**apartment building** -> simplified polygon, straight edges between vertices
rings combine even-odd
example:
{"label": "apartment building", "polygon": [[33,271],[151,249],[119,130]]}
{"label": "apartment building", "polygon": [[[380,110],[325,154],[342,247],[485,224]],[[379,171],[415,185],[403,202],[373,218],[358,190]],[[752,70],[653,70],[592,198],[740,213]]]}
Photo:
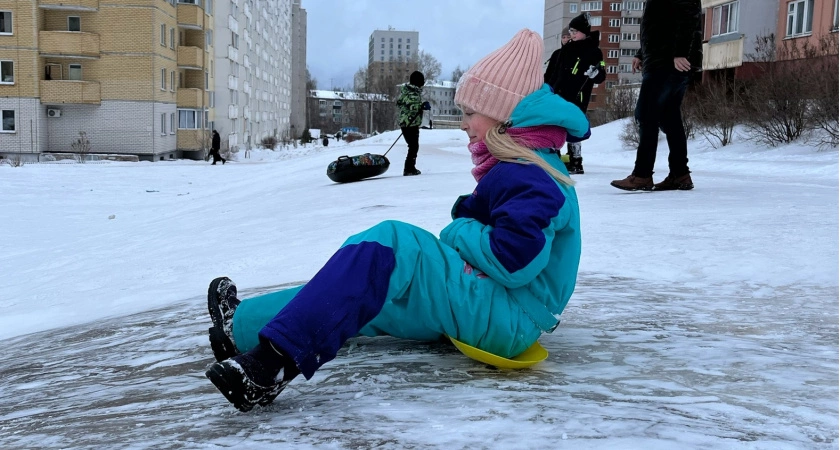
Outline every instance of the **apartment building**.
{"label": "apartment building", "polygon": [[267,136],[289,136],[292,86],[292,0],[216,0],[216,13],[222,20],[218,20],[214,31],[215,53],[214,69],[216,81],[211,95],[215,98],[213,102],[218,112],[212,125],[221,135],[223,147],[234,149],[254,146]]}
{"label": "apartment building", "polygon": [[605,82],[594,87],[589,106],[590,111],[602,108],[606,99],[606,92],[617,84],[635,84],[641,82],[641,73],[632,74],[632,60],[640,46],[639,40],[641,19],[645,2],[641,1],[622,0],[608,1],[546,0],[545,4],[543,37],[544,43],[544,60],[546,64],[552,53],[561,47],[560,38],[563,30],[573,18],[583,13],[589,13],[592,30],[598,30],[600,34],[599,46],[603,52],[607,76]]}
{"label": "apartment building", "polygon": [[407,80],[411,72],[416,70],[419,51],[419,32],[413,31],[401,31],[390,28],[386,30],[376,30],[370,35],[367,73],[368,77],[367,84],[368,88],[375,86],[382,82],[391,84],[395,81],[403,81]]}
{"label": "apartment building", "polygon": [[307,95],[306,78],[307,22],[307,11],[301,7],[301,0],[292,0],[292,37],[291,92],[290,127],[290,135],[294,138],[300,138],[302,131],[307,128],[306,119],[306,101]]}
{"label": "apartment building", "polygon": [[[2,0],[0,4],[0,115],[3,119],[0,134],[0,154],[34,160],[42,153],[70,152],[72,143],[82,131],[88,136],[91,153],[133,154],[148,160],[178,156],[179,107],[183,104],[194,107],[201,103],[191,88],[204,88],[202,74],[209,60],[204,43],[204,30],[212,29],[213,17],[196,2],[167,0],[112,0],[106,3],[98,0],[54,0],[16,1]],[[204,118],[194,114],[192,125],[196,125]]]}
{"label": "apartment building", "polygon": [[311,128],[321,130],[321,133],[333,134],[345,127],[355,127],[366,133],[380,132],[393,129],[393,118],[376,113],[386,109],[390,111],[393,103],[388,96],[382,94],[347,92],[327,90],[310,90],[308,98],[308,123]]}

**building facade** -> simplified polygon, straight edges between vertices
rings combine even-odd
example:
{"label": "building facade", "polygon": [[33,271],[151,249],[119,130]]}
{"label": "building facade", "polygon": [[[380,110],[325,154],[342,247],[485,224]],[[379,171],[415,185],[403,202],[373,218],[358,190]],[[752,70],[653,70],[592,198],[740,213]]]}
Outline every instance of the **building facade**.
{"label": "building facade", "polygon": [[307,79],[306,75],[307,23],[307,11],[301,7],[301,0],[292,0],[292,54],[291,77],[291,89],[290,134],[292,138],[300,138],[301,134],[307,127],[306,120],[307,90],[306,85]]}
{"label": "building facade", "polygon": [[215,52],[214,68],[216,81],[211,95],[215,97],[214,104],[218,112],[212,125],[222,136],[222,146],[230,149],[249,148],[258,144],[264,138],[270,136],[280,137],[289,135],[292,85],[292,0],[216,0],[217,25],[214,32]]}
{"label": "building facade", "polygon": [[322,133],[333,134],[345,127],[355,127],[364,133],[369,134],[390,130],[394,128],[394,118],[376,112],[386,110],[390,111],[394,103],[387,96],[380,94],[346,92],[326,90],[311,90],[308,99],[308,121],[310,129],[320,129]]}
{"label": "building facade", "polygon": [[381,83],[386,83],[390,85],[395,85],[397,81],[406,81],[412,71],[416,70],[419,51],[419,32],[413,31],[400,31],[390,28],[386,30],[376,30],[370,35],[367,74],[367,88],[369,89]]}
{"label": "building facade", "polygon": [[[202,74],[209,61],[203,33],[214,25],[212,14],[195,2],[113,0],[106,3],[98,0],[38,0],[34,1],[0,1],[0,115],[2,122],[0,133],[0,154],[36,160],[39,154],[71,152],[73,142],[84,132],[90,142],[90,152],[138,155],[142,159],[159,159],[176,157],[178,153],[179,108],[182,103],[196,108],[201,102]],[[193,124],[205,118],[194,113]],[[198,95],[189,88],[197,86]]]}

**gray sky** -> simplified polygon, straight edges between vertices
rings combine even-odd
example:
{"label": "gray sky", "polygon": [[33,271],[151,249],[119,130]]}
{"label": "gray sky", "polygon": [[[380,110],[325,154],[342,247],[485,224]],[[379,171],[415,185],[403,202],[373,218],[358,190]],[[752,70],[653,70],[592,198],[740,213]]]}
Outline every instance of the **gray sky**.
{"label": "gray sky", "polygon": [[385,30],[390,26],[397,30],[419,32],[420,49],[434,56],[441,64],[441,79],[449,80],[454,69],[460,65],[462,69],[472,65],[479,59],[504,44],[520,29],[528,28],[542,35],[544,6],[544,0],[413,0],[409,1],[387,0],[302,0],[302,6],[307,12],[307,64],[320,89],[352,86],[352,77],[359,68],[367,65],[369,37],[374,30]]}

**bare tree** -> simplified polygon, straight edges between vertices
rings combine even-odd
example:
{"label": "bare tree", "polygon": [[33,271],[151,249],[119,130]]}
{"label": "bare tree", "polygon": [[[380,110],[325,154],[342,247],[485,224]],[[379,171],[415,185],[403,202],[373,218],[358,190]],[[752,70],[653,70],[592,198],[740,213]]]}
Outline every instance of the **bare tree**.
{"label": "bare tree", "polygon": [[420,49],[417,60],[418,70],[424,74],[426,80],[437,80],[441,73],[441,64],[435,57],[421,49]]}
{"label": "bare tree", "polygon": [[79,131],[79,137],[71,143],[71,148],[72,152],[78,154],[79,161],[83,163],[86,162],[87,155],[89,154],[91,149],[91,145],[90,141],[87,137],[86,131]]}
{"label": "bare tree", "polygon": [[358,93],[363,92],[367,92],[367,88],[366,84],[367,78],[367,67],[360,67],[355,74],[353,80],[353,91]]}
{"label": "bare tree", "polygon": [[313,78],[310,72],[308,66],[306,69],[306,88],[307,92],[318,89],[317,88],[317,79]]}
{"label": "bare tree", "polygon": [[465,71],[465,70],[461,69],[460,65],[459,64],[453,71],[451,75],[451,81],[456,83],[458,82]]}

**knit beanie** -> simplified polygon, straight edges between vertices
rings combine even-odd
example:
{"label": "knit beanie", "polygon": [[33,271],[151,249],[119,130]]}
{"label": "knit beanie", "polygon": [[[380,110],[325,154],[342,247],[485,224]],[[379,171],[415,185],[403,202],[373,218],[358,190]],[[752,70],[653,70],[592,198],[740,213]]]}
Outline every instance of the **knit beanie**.
{"label": "knit beanie", "polygon": [[502,122],[508,120],[513,110],[524,97],[540,89],[544,82],[542,66],[543,42],[539,34],[528,29],[522,29],[506,44],[483,58],[462,75],[457,85],[454,102],[461,108],[466,108]]}
{"label": "knit beanie", "polygon": [[425,79],[423,73],[419,71],[414,71],[410,76],[409,82],[413,85],[419,87],[423,87],[425,83]]}
{"label": "knit beanie", "polygon": [[568,28],[577,30],[588,36],[590,34],[591,28],[589,17],[590,17],[588,13],[582,13],[571,20],[569,24]]}

